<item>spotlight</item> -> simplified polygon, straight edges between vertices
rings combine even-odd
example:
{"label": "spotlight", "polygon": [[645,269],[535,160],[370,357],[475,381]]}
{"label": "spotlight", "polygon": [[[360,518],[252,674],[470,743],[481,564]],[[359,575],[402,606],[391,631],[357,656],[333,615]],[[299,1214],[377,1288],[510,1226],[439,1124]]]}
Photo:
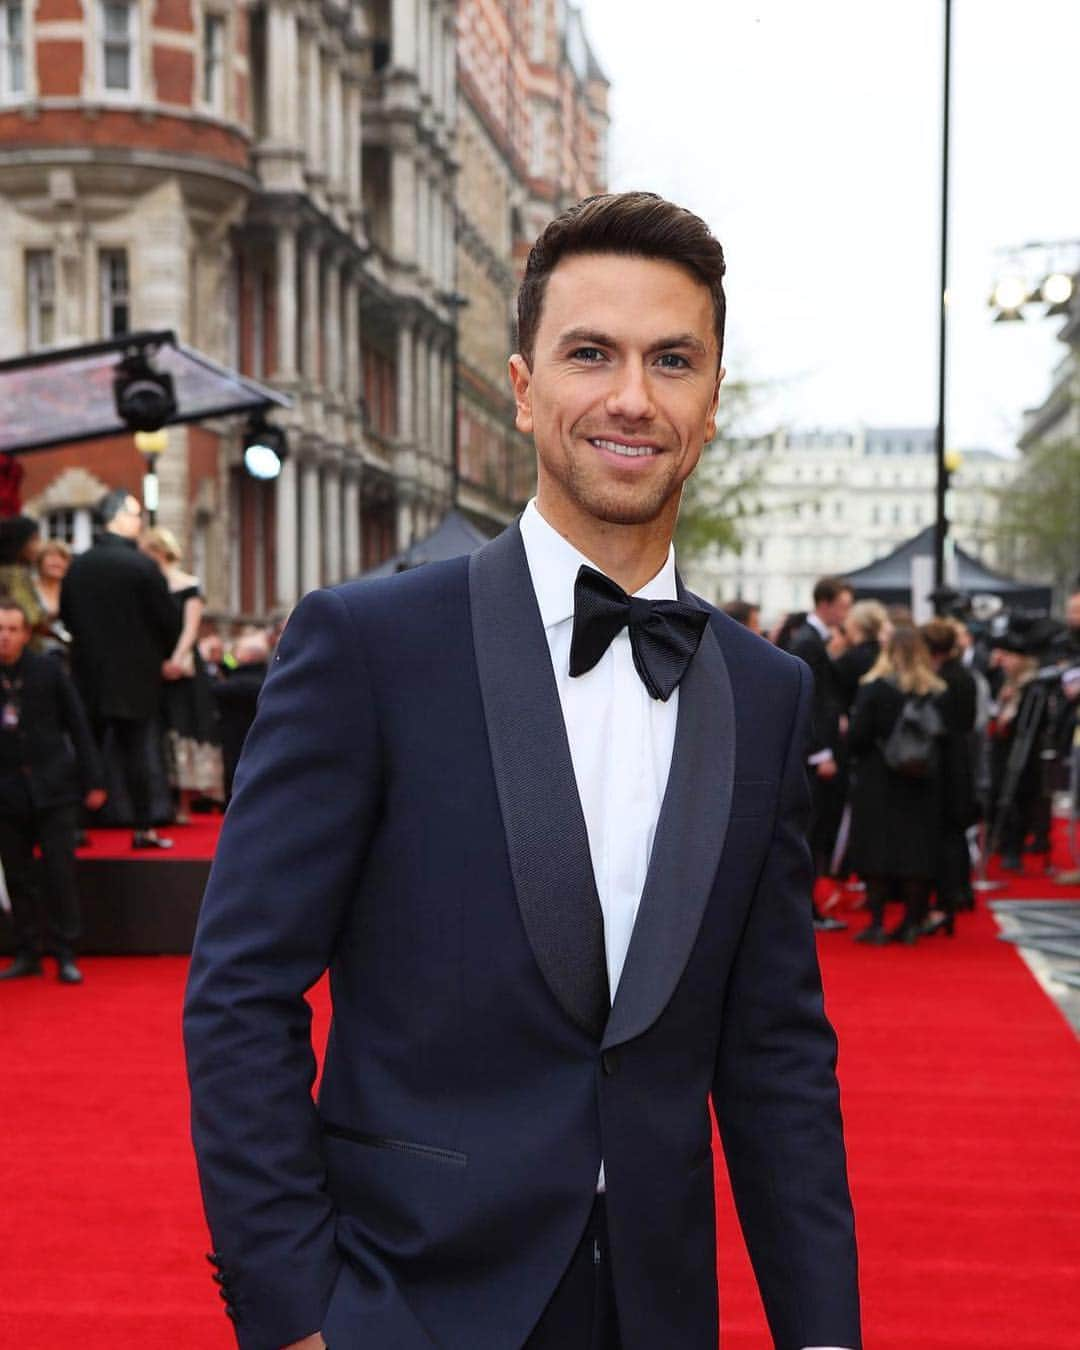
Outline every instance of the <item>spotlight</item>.
{"label": "spotlight", "polygon": [[1074,282],[1072,276],[1064,272],[1053,272],[1043,280],[1040,289],[1040,299],[1049,306],[1048,314],[1053,315],[1065,313],[1073,296]]}
{"label": "spotlight", "polygon": [[1004,276],[995,286],[989,302],[1002,313],[1016,317],[1020,308],[1029,298],[1028,285],[1020,276]]}
{"label": "spotlight", "polygon": [[245,469],[253,478],[263,481],[272,481],[280,475],[283,462],[288,453],[287,438],[283,430],[270,424],[260,415],[251,420],[245,437],[243,457]]}
{"label": "spotlight", "polygon": [[117,414],[129,429],[136,432],[151,432],[159,430],[176,415],[178,408],[172,376],[154,369],[145,348],[137,348],[129,352],[117,366],[113,383],[114,401]]}

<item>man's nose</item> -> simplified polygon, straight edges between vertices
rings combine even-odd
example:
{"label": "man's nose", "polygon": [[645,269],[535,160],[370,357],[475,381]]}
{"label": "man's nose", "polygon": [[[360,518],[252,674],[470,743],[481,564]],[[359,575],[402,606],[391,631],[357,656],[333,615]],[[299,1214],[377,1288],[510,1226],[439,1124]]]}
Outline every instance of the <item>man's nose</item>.
{"label": "man's nose", "polygon": [[632,360],[619,367],[616,372],[613,385],[607,399],[607,411],[610,416],[635,421],[651,419],[655,411],[643,363],[639,360]]}

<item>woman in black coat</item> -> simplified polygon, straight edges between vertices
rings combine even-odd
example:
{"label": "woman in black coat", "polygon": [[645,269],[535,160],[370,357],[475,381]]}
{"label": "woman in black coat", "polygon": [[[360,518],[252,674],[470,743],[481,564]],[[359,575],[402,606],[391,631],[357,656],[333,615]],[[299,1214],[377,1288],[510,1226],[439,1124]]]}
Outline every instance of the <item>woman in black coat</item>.
{"label": "woman in black coat", "polygon": [[[863,677],[849,727],[849,745],[854,771],[851,864],[866,883],[871,922],[856,940],[878,944],[893,940],[914,943],[927,913],[932,884],[938,873],[942,836],[942,747],[934,743],[926,773],[918,777],[889,768],[884,749],[907,701],[912,698],[937,705],[946,685],[933,671],[925,644],[915,629],[901,628],[891,635],[876,665]],[[892,895],[904,900],[905,914],[899,927],[887,934],[883,924],[885,904]]]}
{"label": "woman in black coat", "polygon": [[875,665],[880,655],[882,641],[886,639],[890,630],[887,613],[883,605],[873,600],[861,600],[853,605],[842,627],[848,646],[833,659],[834,684],[841,698],[843,714],[849,717],[856,700],[861,680]]}

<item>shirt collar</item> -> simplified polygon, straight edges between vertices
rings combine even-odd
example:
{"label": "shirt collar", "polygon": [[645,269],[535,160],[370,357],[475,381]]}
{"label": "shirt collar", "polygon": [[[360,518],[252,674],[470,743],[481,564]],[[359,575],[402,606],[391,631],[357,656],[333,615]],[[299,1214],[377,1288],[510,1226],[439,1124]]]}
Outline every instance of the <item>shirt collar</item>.
{"label": "shirt collar", "polygon": [[[546,629],[571,618],[574,611],[574,585],[580,568],[583,564],[603,571],[554,529],[541,515],[533,497],[526,507],[520,520],[520,527],[528,565],[543,625]],[[645,599],[677,599],[677,591],[674,548],[669,546],[668,557],[660,571],[634,594]]]}
{"label": "shirt collar", "polygon": [[827,644],[832,638],[832,632],[828,625],[814,612],[810,611],[807,616],[807,622]]}

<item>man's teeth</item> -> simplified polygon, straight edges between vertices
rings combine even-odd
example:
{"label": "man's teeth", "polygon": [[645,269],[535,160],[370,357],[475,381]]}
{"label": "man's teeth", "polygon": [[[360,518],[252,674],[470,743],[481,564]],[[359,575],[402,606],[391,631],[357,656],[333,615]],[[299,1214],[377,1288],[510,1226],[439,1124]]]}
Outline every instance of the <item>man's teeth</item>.
{"label": "man's teeth", "polygon": [[652,445],[631,446],[604,439],[592,439],[591,442],[594,446],[625,457],[638,457],[652,455],[657,451]]}

